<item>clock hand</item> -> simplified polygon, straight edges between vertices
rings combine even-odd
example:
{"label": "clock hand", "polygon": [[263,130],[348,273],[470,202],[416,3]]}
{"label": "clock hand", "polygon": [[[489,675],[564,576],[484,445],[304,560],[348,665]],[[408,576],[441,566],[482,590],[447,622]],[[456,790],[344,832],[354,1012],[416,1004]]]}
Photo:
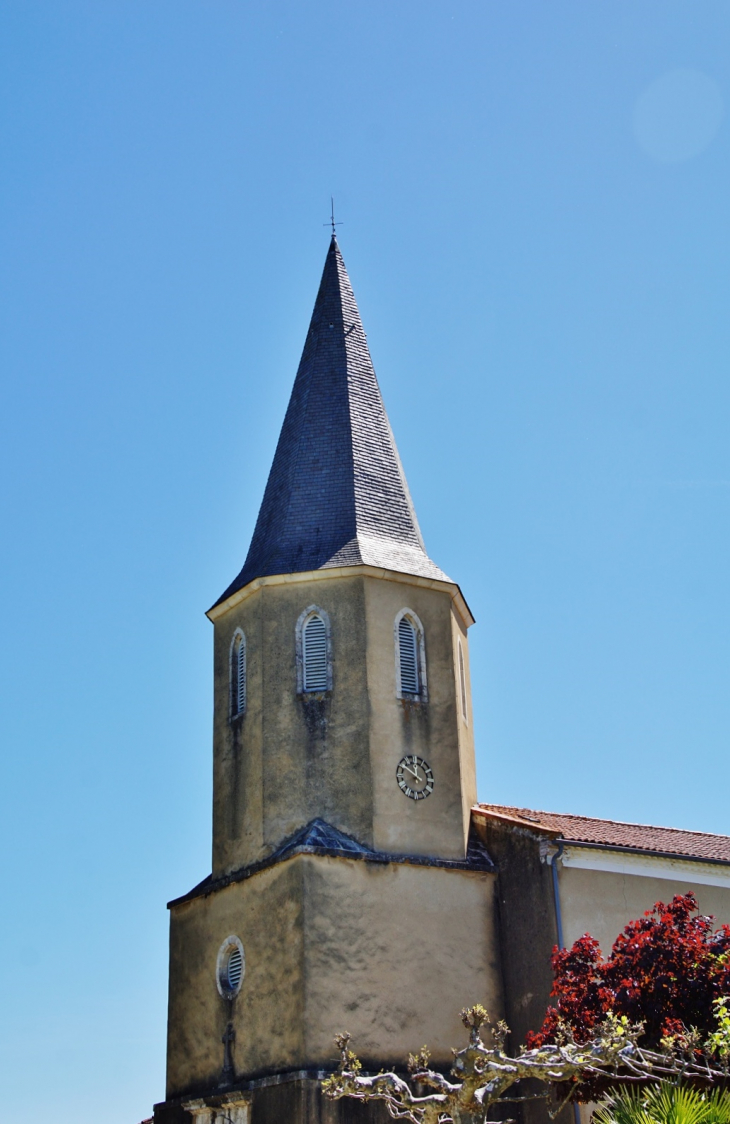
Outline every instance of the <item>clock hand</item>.
{"label": "clock hand", "polygon": [[[403,762],[403,768],[405,769],[418,780],[419,778],[418,773],[412,769],[407,765]],[[416,769],[417,771],[417,766]]]}

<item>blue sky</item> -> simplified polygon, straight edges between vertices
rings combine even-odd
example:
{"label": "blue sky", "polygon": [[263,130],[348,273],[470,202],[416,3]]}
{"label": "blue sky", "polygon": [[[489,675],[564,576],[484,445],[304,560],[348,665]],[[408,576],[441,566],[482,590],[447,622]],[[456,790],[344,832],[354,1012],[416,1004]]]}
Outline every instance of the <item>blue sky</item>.
{"label": "blue sky", "polygon": [[460,583],[478,621],[470,636],[481,799],[729,833],[729,560],[728,343],[730,10],[725,2],[525,2],[150,0],[0,1],[0,427],[3,599],[0,819],[4,920],[0,933],[0,1053],[6,1118],[32,1114],[64,1124],[136,1124],[164,1094],[167,902],[210,870],[211,628],[203,614],[242,565],[290,390],[326,251],[330,194],[335,196],[341,242],[430,555]]}

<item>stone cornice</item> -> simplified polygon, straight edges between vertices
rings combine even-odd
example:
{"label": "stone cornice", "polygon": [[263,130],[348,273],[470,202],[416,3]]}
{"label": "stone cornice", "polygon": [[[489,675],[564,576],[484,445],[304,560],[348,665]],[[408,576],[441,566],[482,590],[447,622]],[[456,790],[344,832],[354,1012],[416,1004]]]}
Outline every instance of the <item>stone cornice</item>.
{"label": "stone cornice", "polygon": [[467,629],[476,622],[458,585],[436,579],[421,577],[397,571],[361,564],[352,566],[325,568],[304,572],[260,577],[233,593],[225,600],[213,606],[206,614],[211,621],[215,622],[258,590],[265,587],[350,578],[357,576],[370,577],[446,592],[451,596],[455,611]]}

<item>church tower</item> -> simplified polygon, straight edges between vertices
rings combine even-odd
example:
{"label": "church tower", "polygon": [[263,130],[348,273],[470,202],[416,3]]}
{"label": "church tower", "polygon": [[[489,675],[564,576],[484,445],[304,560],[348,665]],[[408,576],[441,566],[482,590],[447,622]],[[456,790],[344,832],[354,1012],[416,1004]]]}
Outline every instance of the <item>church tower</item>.
{"label": "church tower", "polygon": [[317,1078],[336,1065],[333,1035],[346,1028],[368,1066],[394,1065],[427,1040],[438,1062],[458,1037],[458,1008],[480,998],[499,1014],[501,1003],[493,935],[493,867],[484,849],[468,833],[476,797],[467,630],[474,621],[459,588],[427,555],[374,371],[355,298],[335,236],[328,252],[307,338],[247,558],[241,571],[207,614],[214,625],[214,781],[212,875],[171,904],[167,1100],[154,1110],[157,1124],[297,1121],[345,1119],[343,1104],[321,1104]]}

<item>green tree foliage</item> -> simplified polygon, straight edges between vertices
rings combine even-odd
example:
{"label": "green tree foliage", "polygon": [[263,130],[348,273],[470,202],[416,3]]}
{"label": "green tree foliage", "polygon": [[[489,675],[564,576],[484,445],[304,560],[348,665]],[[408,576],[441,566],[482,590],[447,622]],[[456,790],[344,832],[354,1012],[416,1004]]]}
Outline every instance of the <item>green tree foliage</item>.
{"label": "green tree foliage", "polygon": [[727,1089],[702,1090],[684,1085],[664,1084],[659,1087],[629,1088],[623,1087],[614,1094],[610,1094],[593,1115],[593,1124],[730,1124],[730,1093]]}

